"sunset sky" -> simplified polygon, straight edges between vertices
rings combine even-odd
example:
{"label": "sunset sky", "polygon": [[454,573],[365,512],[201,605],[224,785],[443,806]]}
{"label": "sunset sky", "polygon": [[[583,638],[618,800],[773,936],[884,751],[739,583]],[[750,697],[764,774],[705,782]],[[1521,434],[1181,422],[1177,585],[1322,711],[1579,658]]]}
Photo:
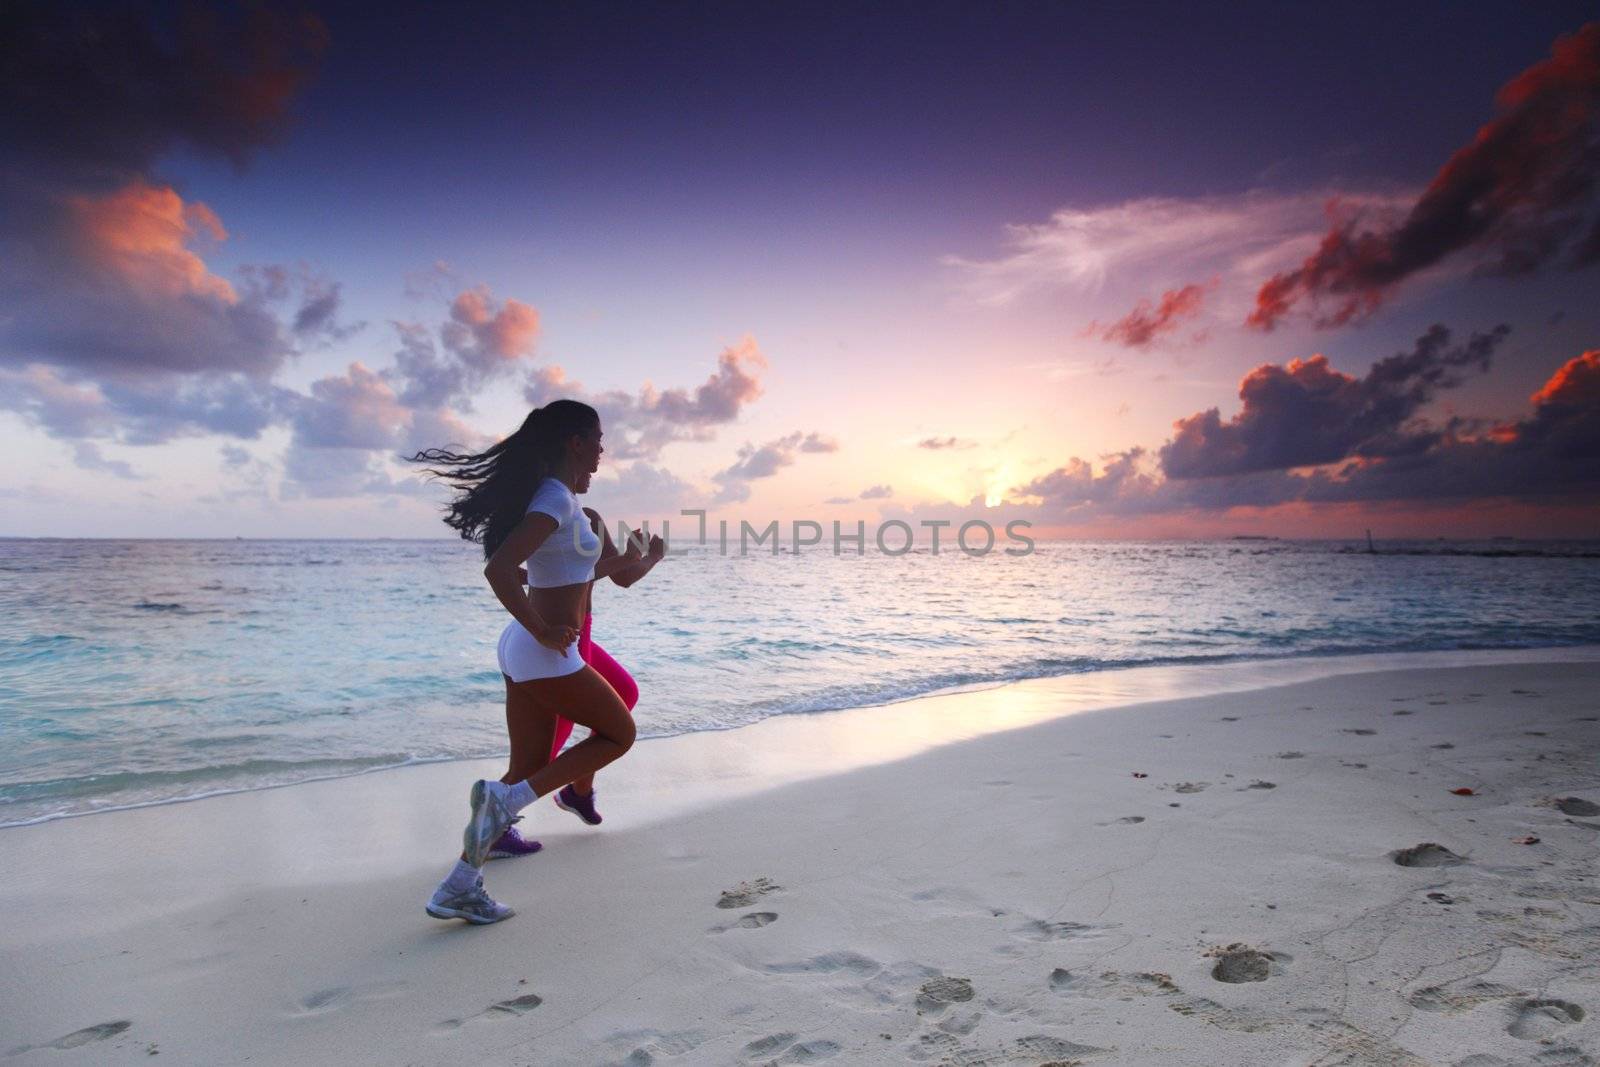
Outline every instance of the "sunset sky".
{"label": "sunset sky", "polygon": [[1028,518],[1041,530],[1092,537],[1216,536],[1600,536],[1600,30],[1589,3],[1392,5],[578,4],[441,5],[372,17],[370,5],[318,4],[293,14],[138,13],[127,5],[6,4],[0,25],[0,416],[11,460],[0,474],[0,536],[440,537],[439,493],[395,457],[422,446],[487,443],[513,430],[534,401],[573,395],[601,408],[608,450],[590,501],[610,518],[651,519],[696,506],[733,519]]}

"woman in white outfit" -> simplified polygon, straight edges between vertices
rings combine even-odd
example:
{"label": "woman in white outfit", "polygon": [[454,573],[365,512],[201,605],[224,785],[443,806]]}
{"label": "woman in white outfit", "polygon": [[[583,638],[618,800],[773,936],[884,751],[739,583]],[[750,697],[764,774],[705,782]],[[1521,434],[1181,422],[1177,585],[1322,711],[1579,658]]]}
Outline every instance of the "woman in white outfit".
{"label": "woman in white outfit", "polygon": [[[499,663],[506,685],[506,716],[514,750],[537,742],[557,714],[589,728],[591,735],[524,780],[509,784],[479,779],[470,790],[471,815],[458,862],[425,906],[429,916],[485,924],[511,917],[512,909],[491,899],[483,887],[481,870],[491,847],[533,801],[613,762],[632,746],[634,723],[618,693],[580,657],[577,646],[589,582],[640,562],[639,538],[630,538],[626,550],[600,560],[600,542],[576,497],[586,491],[603,452],[601,423],[595,409],[573,400],[557,400],[530,413],[518,431],[480,454],[459,454],[433,448],[411,458],[431,464],[429,472],[453,482],[459,491],[444,520],[466,539],[482,543],[488,560],[483,575],[511,618],[499,639]],[[528,590],[523,590],[520,571],[525,566]]]}

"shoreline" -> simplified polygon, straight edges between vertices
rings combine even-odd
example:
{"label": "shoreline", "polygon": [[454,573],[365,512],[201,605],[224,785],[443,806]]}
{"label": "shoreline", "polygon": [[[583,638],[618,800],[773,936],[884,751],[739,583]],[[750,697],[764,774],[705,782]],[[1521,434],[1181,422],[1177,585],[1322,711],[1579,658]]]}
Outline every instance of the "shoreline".
{"label": "shoreline", "polygon": [[[485,868],[490,889],[520,915],[484,929],[426,919],[420,906],[460,839],[467,768],[438,764],[153,809],[25,827],[1,835],[0,929],[0,1048],[22,1063],[350,1061],[689,1064],[837,1062],[1287,1064],[1494,1065],[1591,1062],[1600,1052],[1599,820],[1559,810],[1554,797],[1600,802],[1600,657],[1562,654],[1505,663],[1479,652],[1450,665],[1387,667],[1270,684],[1232,671],[1231,687],[1196,696],[1192,670],[1139,703],[1103,704],[1129,692],[1076,692],[1056,679],[823,716],[785,716],[733,731],[675,736],[638,747],[601,782],[606,825],[595,830],[539,804],[525,825],[547,850]],[[1405,867],[1395,855],[1427,843],[1450,850]]]}
{"label": "shoreline", "polygon": [[[1578,644],[1524,648],[1452,649],[1389,653],[1298,653],[1275,657],[1246,657],[1203,662],[1144,664],[958,685],[878,702],[815,710],[778,712],[756,722],[706,727],[674,734],[641,734],[638,745],[752,729],[774,720],[853,715],[973,693],[986,693],[1018,687],[1038,687],[1071,702],[1075,711],[1144,703],[1178,692],[1201,696],[1347,674],[1398,669],[1429,669],[1463,664],[1600,661],[1600,645]],[[225,787],[188,795],[130,802],[81,811],[53,812],[12,821],[0,820],[0,842],[8,831],[90,817],[161,808],[433,766],[504,760],[505,752],[484,756],[413,757],[404,761],[291,781]],[[1092,684],[1103,676],[1127,677],[1126,685]],[[1064,691],[1087,688],[1089,695]],[[982,734],[963,733],[963,738]]]}

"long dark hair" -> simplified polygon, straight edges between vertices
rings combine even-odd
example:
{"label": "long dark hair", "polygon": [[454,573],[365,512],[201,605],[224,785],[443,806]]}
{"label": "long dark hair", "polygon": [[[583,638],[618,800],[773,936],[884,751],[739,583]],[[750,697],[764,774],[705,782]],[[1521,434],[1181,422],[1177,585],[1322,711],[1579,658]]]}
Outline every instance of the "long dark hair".
{"label": "long dark hair", "polygon": [[466,540],[481,543],[488,559],[523,518],[534,491],[563,461],[567,441],[596,429],[600,418],[594,408],[577,401],[560,398],[530,412],[518,430],[481,453],[458,454],[444,449],[426,449],[406,458],[412,462],[433,464],[425,471],[454,485],[458,493],[446,509],[444,521]]}

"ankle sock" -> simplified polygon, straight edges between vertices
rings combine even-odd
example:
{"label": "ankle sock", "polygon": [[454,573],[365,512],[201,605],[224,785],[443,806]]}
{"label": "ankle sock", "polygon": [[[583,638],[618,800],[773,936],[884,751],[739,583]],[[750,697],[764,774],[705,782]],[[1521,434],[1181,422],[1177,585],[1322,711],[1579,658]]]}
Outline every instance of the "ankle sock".
{"label": "ankle sock", "polygon": [[443,887],[454,893],[464,892],[474,886],[481,874],[480,869],[472,866],[464,860],[458,860],[455,866],[443,882]]}
{"label": "ankle sock", "polygon": [[519,812],[533,803],[538,798],[525,779],[510,786],[506,799],[508,807],[514,812]]}

